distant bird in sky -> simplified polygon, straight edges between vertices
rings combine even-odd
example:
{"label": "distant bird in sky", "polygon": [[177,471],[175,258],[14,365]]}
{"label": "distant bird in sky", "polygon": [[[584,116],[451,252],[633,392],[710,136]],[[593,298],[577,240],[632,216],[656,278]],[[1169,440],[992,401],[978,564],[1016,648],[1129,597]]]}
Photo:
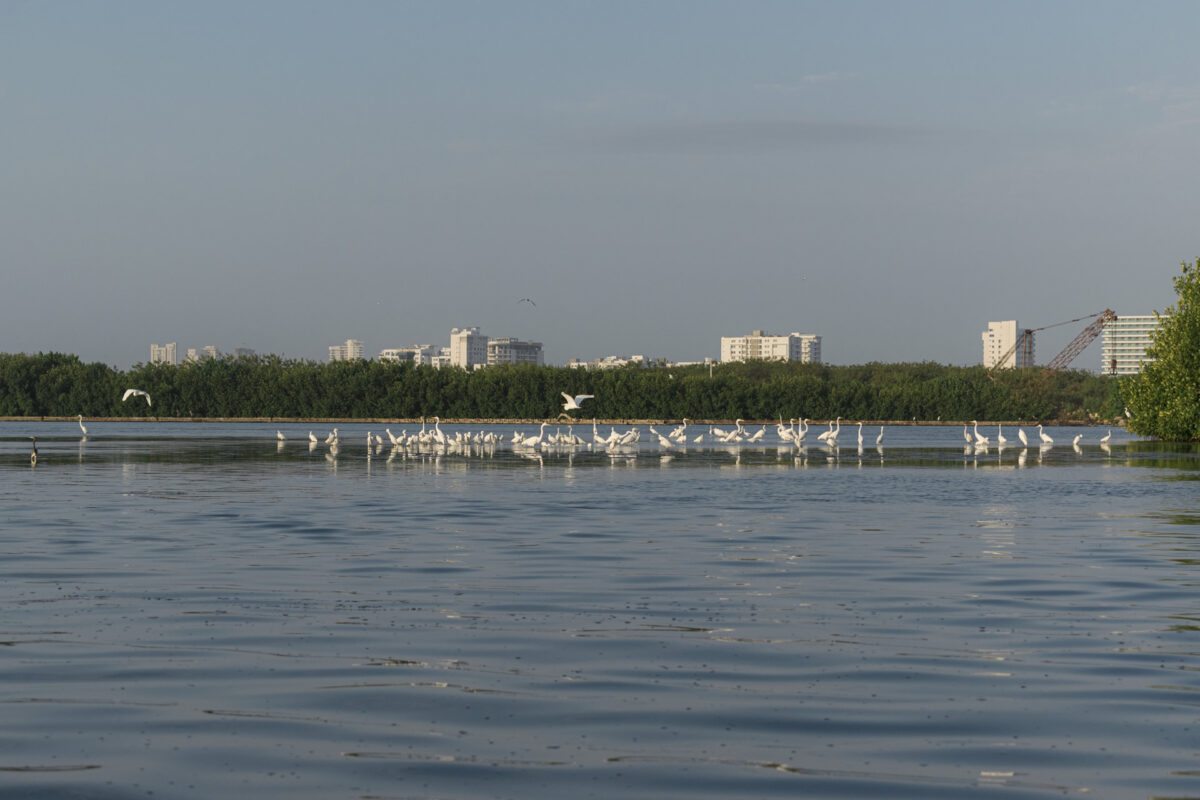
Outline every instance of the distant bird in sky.
{"label": "distant bird in sky", "polygon": [[567,401],[562,405],[565,411],[582,409],[580,403],[585,400],[594,398],[594,395],[585,394],[579,395],[573,397],[565,392],[561,394]]}
{"label": "distant bird in sky", "polygon": [[145,391],[138,389],[128,389],[123,393],[122,402],[126,401],[131,397],[138,396],[142,396],[146,399],[148,406],[152,405],[150,395]]}
{"label": "distant bird in sky", "polygon": [[531,298],[525,297],[519,299],[517,303],[526,302],[535,307],[536,307],[536,304]]}

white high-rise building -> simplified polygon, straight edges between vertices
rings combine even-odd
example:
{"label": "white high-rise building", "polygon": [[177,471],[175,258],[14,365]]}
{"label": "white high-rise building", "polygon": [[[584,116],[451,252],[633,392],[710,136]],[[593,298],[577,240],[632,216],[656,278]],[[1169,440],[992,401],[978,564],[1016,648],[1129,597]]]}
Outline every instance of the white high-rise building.
{"label": "white high-rise building", "polygon": [[756,360],[796,361],[807,363],[821,363],[821,336],[793,332],[784,336],[768,334],[761,330],[754,330],[749,336],[721,337],[721,362]]}
{"label": "white high-rise building", "polygon": [[344,345],[329,346],[329,361],[360,360],[364,358],[364,350],[362,341],[351,339],[347,339]]}
{"label": "white high-rise building", "polygon": [[543,365],[543,345],[539,342],[528,342],[506,337],[489,340],[486,347],[486,361],[487,365],[526,363],[537,365]]}
{"label": "white high-rise building", "polygon": [[163,363],[177,365],[177,343],[173,342],[162,346],[155,344],[150,344],[150,364]]}
{"label": "white high-rise building", "polygon": [[1124,315],[1105,324],[1103,331],[1101,361],[1101,374],[1120,376],[1138,374],[1147,361],[1146,350],[1152,342],[1151,335],[1157,328],[1158,320],[1154,315]]}
{"label": "white high-rise building", "polygon": [[488,363],[488,337],[480,333],[479,327],[453,328],[450,335],[450,365],[471,369],[478,365],[484,365]]}
{"label": "white high-rise building", "polygon": [[1008,321],[989,321],[987,330],[981,333],[983,351],[982,364],[985,368],[1030,367],[1034,366],[1034,331],[1021,328],[1016,320]]}

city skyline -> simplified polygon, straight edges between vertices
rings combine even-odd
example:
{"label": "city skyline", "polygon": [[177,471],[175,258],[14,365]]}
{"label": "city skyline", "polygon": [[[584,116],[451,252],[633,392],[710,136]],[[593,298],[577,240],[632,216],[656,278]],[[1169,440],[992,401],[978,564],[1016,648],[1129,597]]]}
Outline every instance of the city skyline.
{"label": "city skyline", "polygon": [[[643,352],[680,362],[716,357],[721,334],[755,329],[819,331],[826,363],[929,361],[957,365],[978,363],[978,335],[988,320],[1018,320],[1038,332],[1038,352],[1053,355],[1078,329],[1054,324],[1112,307],[1119,315],[1144,315],[1174,303],[1171,279],[1197,252],[1192,196],[1200,175],[1194,144],[1200,124],[1200,69],[1190,51],[1200,7],[1188,2],[1017,2],[1000,5],[889,2],[605,3],[406,4],[364,0],[351,14],[332,2],[175,4],[118,0],[104,5],[33,3],[8,8],[0,49],[8,121],[0,170],[0,240],[5,242],[6,286],[0,297],[0,352],[60,351],[121,367],[144,361],[147,342],[227,340],[293,358],[324,360],[329,344],[352,337],[392,347],[463,322],[545,343],[546,363]],[[1100,360],[1095,344],[1075,362],[1090,369]]]}

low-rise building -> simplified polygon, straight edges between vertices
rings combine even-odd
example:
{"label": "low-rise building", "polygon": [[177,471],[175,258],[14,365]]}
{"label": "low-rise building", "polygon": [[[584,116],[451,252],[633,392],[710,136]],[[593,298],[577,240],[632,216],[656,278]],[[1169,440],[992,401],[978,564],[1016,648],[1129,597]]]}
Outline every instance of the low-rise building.
{"label": "low-rise building", "polygon": [[580,369],[608,369],[624,367],[633,364],[640,366],[647,366],[647,361],[644,355],[635,355],[624,357],[612,355],[588,361],[583,361],[577,358],[572,358],[567,362],[568,367]]}
{"label": "low-rise building", "polygon": [[793,332],[784,336],[769,334],[761,330],[754,330],[749,336],[721,337],[721,362],[757,360],[795,361],[807,363],[819,363],[821,359],[821,336]]}

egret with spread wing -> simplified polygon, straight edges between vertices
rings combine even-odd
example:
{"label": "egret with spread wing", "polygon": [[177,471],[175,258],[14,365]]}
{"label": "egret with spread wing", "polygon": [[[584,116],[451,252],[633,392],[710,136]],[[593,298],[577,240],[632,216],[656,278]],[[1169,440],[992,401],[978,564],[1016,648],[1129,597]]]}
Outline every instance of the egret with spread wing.
{"label": "egret with spread wing", "polygon": [[122,401],[127,401],[130,397],[137,396],[145,397],[148,406],[152,405],[150,395],[145,391],[138,389],[127,389],[122,397]]}
{"label": "egret with spread wing", "polygon": [[573,397],[565,392],[563,392],[562,395],[566,401],[563,405],[565,411],[582,409],[580,403],[585,400],[594,398],[594,395],[585,394],[577,395]]}

